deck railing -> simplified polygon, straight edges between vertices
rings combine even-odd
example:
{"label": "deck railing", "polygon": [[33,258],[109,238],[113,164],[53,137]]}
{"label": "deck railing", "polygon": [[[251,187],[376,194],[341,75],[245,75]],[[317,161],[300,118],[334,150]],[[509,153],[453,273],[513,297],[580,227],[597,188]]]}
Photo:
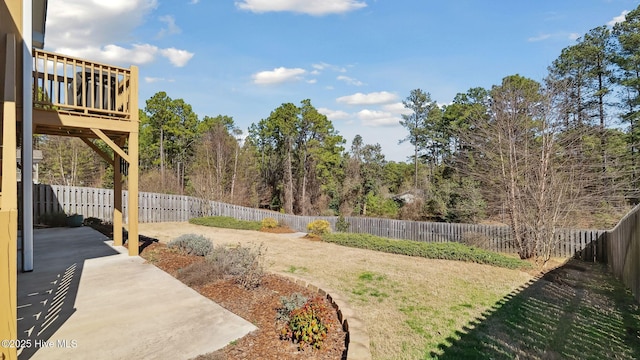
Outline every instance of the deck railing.
{"label": "deck railing", "polygon": [[34,49],[33,54],[33,102],[35,108],[49,109],[71,113],[78,113],[87,116],[94,116],[127,120],[131,115],[132,78],[130,69],[93,62],[55,53]]}

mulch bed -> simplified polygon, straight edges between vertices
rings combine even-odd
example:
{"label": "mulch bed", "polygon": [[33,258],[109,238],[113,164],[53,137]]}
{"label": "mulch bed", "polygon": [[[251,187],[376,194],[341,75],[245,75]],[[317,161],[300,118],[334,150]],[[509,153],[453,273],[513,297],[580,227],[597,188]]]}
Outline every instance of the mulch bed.
{"label": "mulch bed", "polygon": [[296,233],[296,231],[286,226],[279,226],[275,228],[263,228],[259,230],[262,232],[272,233],[281,234],[292,233]]}
{"label": "mulch bed", "polygon": [[[214,353],[199,356],[196,360],[245,359],[268,359],[279,360],[298,359],[331,360],[342,359],[346,356],[345,345],[346,334],[343,330],[335,312],[332,312],[329,322],[329,332],[320,350],[308,348],[301,351],[295,343],[279,339],[280,328],[276,321],[277,310],[281,305],[280,298],[295,293],[300,293],[308,298],[316,296],[310,290],[276,274],[268,274],[263,277],[261,285],[254,289],[248,290],[238,285],[232,280],[219,280],[194,288],[200,293],[230,311],[257,326],[257,330]],[[172,275],[176,276],[179,270],[198,261],[203,261],[203,257],[185,255],[160,243],[155,243],[148,246],[140,256]],[[331,306],[327,300],[327,306]]]}

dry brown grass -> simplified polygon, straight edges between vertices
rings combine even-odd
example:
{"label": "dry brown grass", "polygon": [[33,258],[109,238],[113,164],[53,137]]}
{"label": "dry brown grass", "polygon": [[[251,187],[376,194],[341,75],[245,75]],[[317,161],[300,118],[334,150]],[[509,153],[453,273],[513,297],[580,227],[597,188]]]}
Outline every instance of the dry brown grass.
{"label": "dry brown grass", "polygon": [[345,247],[301,238],[299,234],[276,234],[206,227],[184,223],[158,223],[152,224],[140,224],[140,233],[166,242],[181,234],[188,233],[201,234],[211,239],[216,244],[265,244],[265,263],[267,270],[280,273],[294,272],[299,277],[321,286],[326,286],[338,292],[365,323],[371,340],[371,351],[374,359],[409,359],[422,358],[439,344],[446,343],[446,339],[474,319],[500,299],[531,279],[531,275],[520,271],[463,262],[418,258]]}

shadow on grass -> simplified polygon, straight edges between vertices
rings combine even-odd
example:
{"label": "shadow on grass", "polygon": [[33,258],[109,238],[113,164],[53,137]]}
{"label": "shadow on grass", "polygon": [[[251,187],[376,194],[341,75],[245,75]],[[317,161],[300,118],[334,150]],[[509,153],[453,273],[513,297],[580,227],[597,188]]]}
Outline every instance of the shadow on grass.
{"label": "shadow on grass", "polygon": [[606,265],[570,260],[566,264],[535,279],[508,295],[483,314],[438,346],[438,350],[427,353],[425,357],[441,359],[602,359],[608,358],[627,359],[640,359],[640,310],[629,290],[608,272]]}

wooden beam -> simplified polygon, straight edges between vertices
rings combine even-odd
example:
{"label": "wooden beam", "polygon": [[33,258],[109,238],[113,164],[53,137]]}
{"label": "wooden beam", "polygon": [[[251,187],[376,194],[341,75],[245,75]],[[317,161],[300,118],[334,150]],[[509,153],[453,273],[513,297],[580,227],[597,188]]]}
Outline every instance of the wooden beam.
{"label": "wooden beam", "polygon": [[138,113],[138,68],[135,66],[131,66],[130,89],[130,105],[129,110],[131,113],[131,119],[135,126],[135,130],[130,132],[128,140],[129,153],[128,192],[128,248],[130,256],[139,256],[139,246],[138,242],[139,238],[138,225],[139,218],[138,189],[139,184],[138,181],[139,149],[138,126],[139,122]]}
{"label": "wooden beam", "polygon": [[92,149],[108,163],[108,164],[113,165],[114,163],[114,159],[108,154],[101,149],[97,146],[90,140],[87,138],[81,137],[80,139]]}
{"label": "wooden beam", "polygon": [[50,127],[55,128],[66,127],[86,129],[94,128],[98,128],[104,131],[120,132],[124,135],[132,131],[138,131],[138,123],[130,120],[121,120],[93,117],[80,113],[76,114],[60,112],[49,110],[33,108],[33,123],[34,127]]}
{"label": "wooden beam", "polygon": [[139,238],[138,227],[139,208],[138,199],[138,133],[136,132],[129,135],[129,153],[131,161],[129,162],[128,181],[128,215],[127,219],[128,223],[128,245],[129,255],[134,256],[139,255],[139,251],[138,236]]}
{"label": "wooden beam", "polygon": [[17,89],[16,76],[16,44],[15,35],[11,34],[7,34],[6,41],[6,54],[5,77],[3,107],[3,116],[1,124],[2,128],[2,145],[1,149],[2,169],[2,178],[0,181],[0,191],[2,194],[0,205],[1,210],[17,209],[17,178],[16,163],[13,159],[17,159],[16,148],[16,125],[17,117],[16,94]]}
{"label": "wooden beam", "polygon": [[129,155],[124,152],[120,146],[119,146],[99,129],[95,128],[91,128],[91,131],[94,133],[101,139],[121,157],[126,161],[129,162]]}
{"label": "wooden beam", "polygon": [[113,177],[114,189],[113,219],[113,234],[114,246],[123,246],[123,205],[122,198],[123,192],[122,175],[119,168],[121,159],[118,153],[114,153],[113,167],[114,171]]}

